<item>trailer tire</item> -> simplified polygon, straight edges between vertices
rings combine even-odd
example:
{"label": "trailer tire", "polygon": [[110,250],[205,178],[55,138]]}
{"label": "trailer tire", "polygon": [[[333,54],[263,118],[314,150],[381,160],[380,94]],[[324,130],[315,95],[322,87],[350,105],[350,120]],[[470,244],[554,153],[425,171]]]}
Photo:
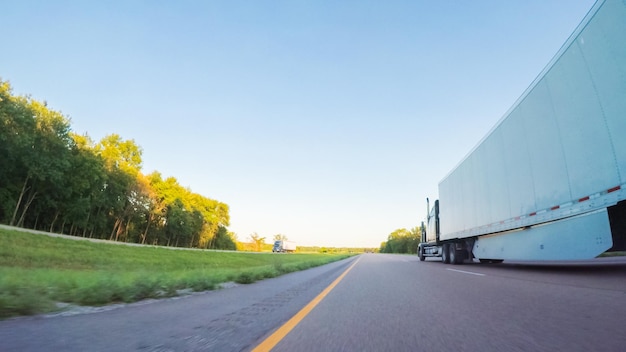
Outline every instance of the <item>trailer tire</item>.
{"label": "trailer tire", "polygon": [[450,262],[450,255],[449,249],[450,251],[450,245],[446,243],[442,245],[442,262],[445,264],[449,264]]}
{"label": "trailer tire", "polygon": [[449,258],[450,264],[456,265],[461,263],[461,258],[460,254],[456,249],[456,247],[454,243],[453,243],[449,245]]}

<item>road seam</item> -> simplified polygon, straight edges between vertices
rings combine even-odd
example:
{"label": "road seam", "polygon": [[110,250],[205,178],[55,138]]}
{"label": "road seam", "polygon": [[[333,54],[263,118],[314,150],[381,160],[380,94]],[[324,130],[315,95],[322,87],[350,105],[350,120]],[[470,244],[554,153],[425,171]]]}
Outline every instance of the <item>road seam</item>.
{"label": "road seam", "polygon": [[294,328],[313,310],[348,273],[358,262],[362,258],[360,257],[336,279],[316,297],[277,330],[251,351],[254,352],[264,352],[269,351],[276,345]]}

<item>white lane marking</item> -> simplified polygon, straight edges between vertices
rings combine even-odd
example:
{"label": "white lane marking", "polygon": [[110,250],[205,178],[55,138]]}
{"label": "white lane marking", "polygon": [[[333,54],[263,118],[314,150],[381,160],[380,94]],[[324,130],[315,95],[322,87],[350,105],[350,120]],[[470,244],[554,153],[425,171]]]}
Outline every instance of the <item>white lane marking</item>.
{"label": "white lane marking", "polygon": [[479,276],[485,276],[485,274],[472,272],[459,270],[453,269],[449,269],[449,268],[445,270],[447,270],[462,273],[474,275]]}

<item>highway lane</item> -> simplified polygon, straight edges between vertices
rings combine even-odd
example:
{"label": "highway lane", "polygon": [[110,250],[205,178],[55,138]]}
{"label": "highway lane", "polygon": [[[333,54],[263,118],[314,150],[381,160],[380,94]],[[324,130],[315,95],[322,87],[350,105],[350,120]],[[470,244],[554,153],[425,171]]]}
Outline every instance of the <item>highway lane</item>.
{"label": "highway lane", "polygon": [[279,328],[356,262],[352,268],[317,305],[275,346],[274,351],[434,351],[445,350],[468,351],[626,351],[626,258],[609,258],[576,264],[560,263],[545,265],[525,263],[445,265],[435,259],[420,263],[417,256],[366,254],[348,260],[252,284],[175,299],[143,302],[97,313],[72,316],[31,317],[0,321],[0,351],[250,351]]}
{"label": "highway lane", "polygon": [[364,255],[360,261],[333,291],[275,347],[274,351],[562,351],[626,351],[626,261],[622,258],[607,258],[574,265],[567,263],[544,265],[518,263],[493,265],[472,264],[459,266],[445,265],[435,259],[420,263],[416,257],[387,255]]}

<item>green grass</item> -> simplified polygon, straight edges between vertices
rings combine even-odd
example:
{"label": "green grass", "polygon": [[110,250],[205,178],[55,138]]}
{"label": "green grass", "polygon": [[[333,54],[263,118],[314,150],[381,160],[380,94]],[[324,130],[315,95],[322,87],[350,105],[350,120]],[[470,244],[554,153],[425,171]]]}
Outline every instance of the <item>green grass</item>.
{"label": "green grass", "polygon": [[617,251],[613,252],[606,252],[602,253],[599,257],[611,257],[622,256],[626,256],[626,251]]}
{"label": "green grass", "polygon": [[350,255],[245,253],[177,250],[158,247],[135,247],[50,237],[43,235],[0,229],[0,318],[49,312],[56,310],[58,302],[82,305],[102,305],[121,302],[132,302],[148,298],[159,298],[175,296],[179,290],[205,291],[215,289],[220,283],[232,281],[245,284],[346,258]]}

